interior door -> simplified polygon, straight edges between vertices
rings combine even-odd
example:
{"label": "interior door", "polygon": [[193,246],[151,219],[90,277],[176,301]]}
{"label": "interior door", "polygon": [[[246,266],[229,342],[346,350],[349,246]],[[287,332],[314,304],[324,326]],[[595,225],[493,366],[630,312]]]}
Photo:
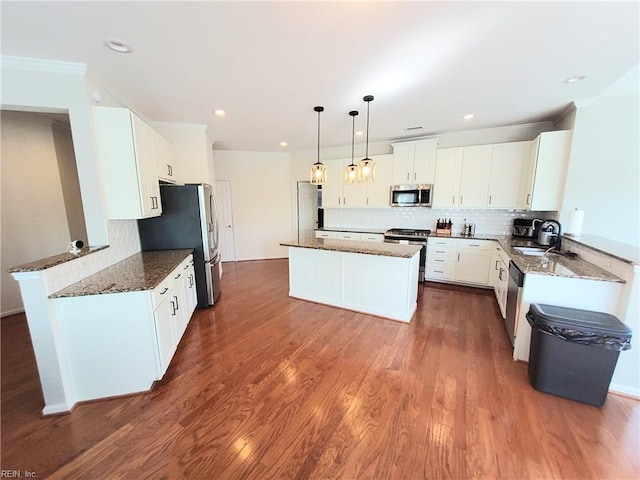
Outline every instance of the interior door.
{"label": "interior door", "polygon": [[223,180],[215,182],[216,188],[215,187],[218,209],[218,218],[219,240],[218,249],[223,262],[235,261],[234,233],[233,226],[232,201],[231,188],[230,181]]}
{"label": "interior door", "polygon": [[317,186],[313,185],[305,181],[297,181],[297,188],[298,222],[297,221],[298,233],[298,241],[305,241],[315,236],[315,229],[317,226],[318,197],[317,192]]}

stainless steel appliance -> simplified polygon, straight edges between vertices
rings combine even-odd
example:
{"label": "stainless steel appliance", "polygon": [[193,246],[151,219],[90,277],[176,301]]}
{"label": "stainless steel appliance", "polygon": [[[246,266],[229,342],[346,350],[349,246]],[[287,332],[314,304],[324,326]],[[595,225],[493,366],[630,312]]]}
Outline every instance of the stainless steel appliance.
{"label": "stainless steel appliance", "polygon": [[512,236],[515,237],[535,239],[537,238],[540,227],[543,221],[540,219],[536,219],[517,218],[513,219],[512,232]]}
{"label": "stainless steel appliance", "polygon": [[218,251],[219,234],[215,199],[213,190],[209,184],[189,184],[185,185],[161,185],[160,190],[163,212],[161,216],[137,221],[142,250],[193,249],[198,305],[199,309],[215,304],[220,295],[220,255]]}
{"label": "stainless steel appliance", "polygon": [[546,220],[541,224],[537,239],[537,243],[542,246],[554,246],[559,251],[561,242],[560,238],[561,228],[559,222],[552,220]]}
{"label": "stainless steel appliance", "polygon": [[425,278],[427,241],[428,237],[431,233],[431,230],[405,229],[394,228],[385,232],[384,237],[384,241],[388,243],[410,244],[419,245],[422,247],[420,251],[419,274],[419,282],[424,282]]}
{"label": "stainless steel appliance", "polygon": [[396,207],[431,207],[432,203],[432,185],[428,184],[415,184],[413,185],[394,185],[390,187],[390,205]]}
{"label": "stainless steel appliance", "polygon": [[519,308],[521,300],[522,290],[524,279],[524,274],[513,261],[509,261],[509,276],[506,311],[505,326],[510,340],[513,346],[515,339],[515,328],[519,314]]}

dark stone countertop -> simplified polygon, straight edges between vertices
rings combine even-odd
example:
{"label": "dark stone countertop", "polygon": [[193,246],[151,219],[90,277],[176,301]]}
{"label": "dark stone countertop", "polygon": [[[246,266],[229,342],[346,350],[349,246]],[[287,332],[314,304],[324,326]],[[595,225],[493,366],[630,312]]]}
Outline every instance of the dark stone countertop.
{"label": "dark stone countertop", "polygon": [[58,298],[84,296],[152,290],[156,287],[186,258],[194,251],[190,249],[155,251],[140,252],[129,257],[86,278],[50,295],[49,298]]}
{"label": "dark stone countertop", "polygon": [[362,241],[314,238],[311,238],[307,240],[286,242],[281,243],[282,246],[294,247],[342,252],[404,258],[410,258],[421,249],[421,245],[410,245],[390,243]]}

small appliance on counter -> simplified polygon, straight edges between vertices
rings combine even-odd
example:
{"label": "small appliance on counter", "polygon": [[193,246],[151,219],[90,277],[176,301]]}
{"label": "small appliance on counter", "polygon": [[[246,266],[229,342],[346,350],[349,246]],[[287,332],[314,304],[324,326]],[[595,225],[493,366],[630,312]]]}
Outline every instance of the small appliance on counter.
{"label": "small appliance on counter", "polygon": [[471,223],[467,223],[466,219],[465,217],[462,230],[460,234],[463,237],[474,237],[475,235],[475,224]]}
{"label": "small appliance on counter", "polygon": [[553,246],[557,249],[560,250],[560,239],[561,227],[558,221],[552,220],[546,220],[541,224],[538,235],[537,240],[538,245],[545,246]]}
{"label": "small appliance on counter", "polygon": [[451,237],[452,225],[453,225],[450,218],[447,222],[447,219],[438,219],[436,223],[436,235],[440,236]]}
{"label": "small appliance on counter", "polygon": [[543,222],[543,220],[537,218],[533,219],[517,218],[513,219],[512,236],[522,238],[537,239],[540,228]]}

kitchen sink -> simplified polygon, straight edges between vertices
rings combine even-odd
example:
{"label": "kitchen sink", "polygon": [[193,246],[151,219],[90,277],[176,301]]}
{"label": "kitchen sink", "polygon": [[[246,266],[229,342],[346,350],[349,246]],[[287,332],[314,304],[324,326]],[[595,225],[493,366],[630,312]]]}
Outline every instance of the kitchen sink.
{"label": "kitchen sink", "polygon": [[517,247],[513,247],[516,252],[526,255],[537,256],[542,256],[546,254],[547,252],[546,253],[547,248],[535,247],[519,247],[515,246]]}

